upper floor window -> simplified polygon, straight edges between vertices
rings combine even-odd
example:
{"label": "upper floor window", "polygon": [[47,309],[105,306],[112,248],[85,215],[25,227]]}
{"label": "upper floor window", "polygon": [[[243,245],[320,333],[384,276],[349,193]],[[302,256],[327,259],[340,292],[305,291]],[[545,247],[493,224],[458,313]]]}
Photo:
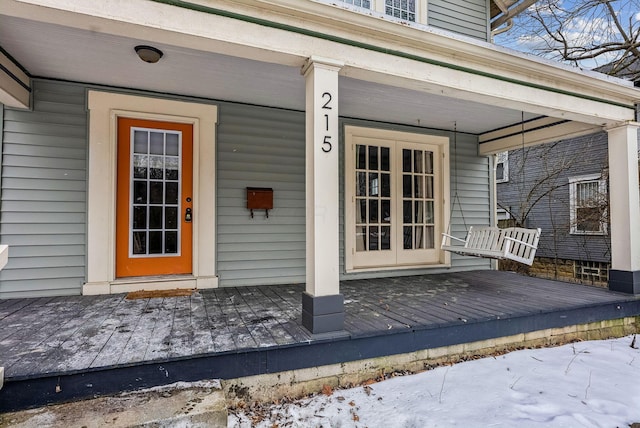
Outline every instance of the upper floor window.
{"label": "upper floor window", "polygon": [[570,232],[573,234],[582,234],[603,235],[607,233],[607,212],[608,202],[606,185],[606,181],[599,175],[592,175],[590,176],[577,177],[570,179],[570,197],[571,223]]}
{"label": "upper floor window", "polygon": [[496,183],[509,182],[508,167],[508,152],[506,151],[497,154],[496,159]]}
{"label": "upper floor window", "polygon": [[371,0],[341,0],[345,3],[352,4],[352,5],[361,7],[369,9],[371,8]]}
{"label": "upper floor window", "polygon": [[385,13],[388,15],[405,20],[416,22],[416,7],[415,0],[385,0]]}

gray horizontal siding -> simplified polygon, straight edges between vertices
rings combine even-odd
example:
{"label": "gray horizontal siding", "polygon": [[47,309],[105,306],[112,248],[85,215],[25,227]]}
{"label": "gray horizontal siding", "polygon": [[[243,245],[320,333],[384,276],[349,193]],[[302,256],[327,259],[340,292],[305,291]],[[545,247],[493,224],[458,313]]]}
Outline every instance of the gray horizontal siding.
{"label": "gray horizontal siding", "polygon": [[[536,256],[565,259],[610,262],[610,237],[606,235],[570,235],[570,189],[568,184],[570,178],[593,174],[599,174],[608,166],[607,134],[603,132],[577,138],[526,149],[526,157],[524,161],[524,177],[523,172],[522,150],[509,152],[509,182],[497,184],[497,196],[499,206],[506,207],[518,213],[523,205],[529,205],[541,192],[545,192],[554,187],[558,187],[536,203],[527,219],[526,227],[540,227],[542,232]],[[535,185],[540,189],[530,197],[527,196]]]}
{"label": "gray horizontal siding", "polygon": [[87,116],[85,108],[85,89],[81,86],[42,81],[34,81],[34,111],[12,110],[5,107],[2,131],[2,185],[0,223],[0,242],[10,245],[10,261],[0,273],[0,298],[79,294],[85,278],[86,226],[86,172]]}
{"label": "gray horizontal siding", "polygon": [[[222,104],[219,111],[217,175],[217,212],[218,230],[217,249],[218,272],[222,286],[305,282],[305,120],[304,113],[241,105]],[[269,218],[265,218],[265,212],[256,210],[252,220],[246,206],[246,187],[268,187],[274,189],[274,209],[269,211]]]}
{"label": "gray horizontal siding", "polygon": [[[86,275],[86,181],[87,115],[85,109],[85,90],[83,86],[37,80],[34,85],[34,112],[4,109],[0,241],[11,245],[9,265],[0,273],[0,298],[79,294]],[[217,270],[222,286],[305,282],[305,142],[304,113],[262,107],[221,103],[219,115],[216,174]],[[474,137],[460,135],[458,143],[458,160],[461,172],[458,178],[459,194],[464,203],[464,215],[468,224],[489,224],[488,159],[477,156],[477,143]],[[270,187],[274,189],[274,207],[267,218],[258,210],[252,220],[246,207],[246,187]],[[403,275],[437,271],[428,269],[342,274],[343,278]],[[469,269],[489,266],[485,260],[454,257],[454,268]],[[452,226],[454,233],[464,233],[461,216],[454,210]],[[341,268],[344,262],[344,227],[341,222],[340,234]],[[344,210],[343,180],[341,176],[340,213],[342,222]],[[386,127],[415,132],[415,128],[386,125]],[[367,121],[352,121],[354,125],[367,126]]]}
{"label": "gray horizontal siding", "polygon": [[488,8],[486,0],[430,0],[428,3],[428,24],[435,27],[459,33],[486,41],[488,36]]}

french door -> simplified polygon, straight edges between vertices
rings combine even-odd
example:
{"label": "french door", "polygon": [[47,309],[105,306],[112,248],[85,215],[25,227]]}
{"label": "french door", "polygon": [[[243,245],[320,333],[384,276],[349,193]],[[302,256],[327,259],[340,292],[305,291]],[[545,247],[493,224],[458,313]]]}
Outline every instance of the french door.
{"label": "french door", "polygon": [[118,145],[116,227],[116,277],[149,276],[192,273],[193,171],[193,132],[192,125],[186,124],[124,118],[118,118]]}
{"label": "french door", "polygon": [[443,221],[442,202],[442,145],[410,141],[354,135],[348,142],[345,160],[347,167],[347,203],[352,203],[352,209],[346,212],[353,217],[346,220],[346,232],[352,236],[345,241],[351,244],[350,268],[361,268],[432,264],[440,261],[440,252],[436,247],[436,239],[440,235]]}

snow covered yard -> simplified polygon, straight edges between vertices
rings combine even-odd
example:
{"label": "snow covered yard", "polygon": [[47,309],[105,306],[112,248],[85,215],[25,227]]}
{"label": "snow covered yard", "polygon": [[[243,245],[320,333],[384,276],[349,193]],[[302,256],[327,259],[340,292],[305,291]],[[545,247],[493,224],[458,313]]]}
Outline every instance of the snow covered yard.
{"label": "snow covered yard", "polygon": [[351,427],[417,428],[428,427],[627,427],[640,421],[640,351],[636,345],[635,335],[618,339],[579,342],[558,347],[516,351],[503,355],[459,363],[412,375],[396,377],[380,382],[345,390],[333,390],[326,386],[323,394],[289,403],[260,406],[230,414],[228,427],[263,427],[267,428],[302,427],[346,428]]}

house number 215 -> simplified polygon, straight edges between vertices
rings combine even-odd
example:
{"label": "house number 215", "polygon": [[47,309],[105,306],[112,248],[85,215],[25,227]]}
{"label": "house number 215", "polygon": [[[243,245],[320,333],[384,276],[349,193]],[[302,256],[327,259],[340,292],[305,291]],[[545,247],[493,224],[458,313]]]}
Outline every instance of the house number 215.
{"label": "house number 215", "polygon": [[[322,95],[322,99],[324,102],[322,106],[323,114],[325,121],[325,131],[329,133],[329,112],[324,110],[332,110],[331,102],[332,100],[332,96],[330,92],[324,92]],[[327,153],[332,150],[331,135],[324,135],[324,137],[321,148],[323,152]]]}

